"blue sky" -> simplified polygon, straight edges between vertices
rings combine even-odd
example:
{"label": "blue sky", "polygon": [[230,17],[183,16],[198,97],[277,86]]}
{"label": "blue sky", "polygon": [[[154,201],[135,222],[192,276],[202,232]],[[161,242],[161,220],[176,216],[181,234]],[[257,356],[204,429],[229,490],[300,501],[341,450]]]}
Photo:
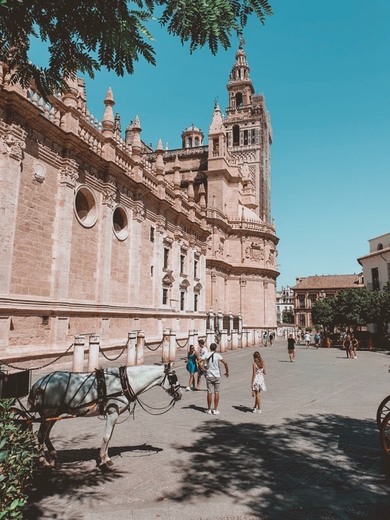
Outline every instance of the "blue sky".
{"label": "blue sky", "polygon": [[[252,19],[245,33],[245,48],[255,90],[264,94],[271,117],[274,136],[272,151],[272,213],[280,240],[278,261],[280,273],[277,286],[294,285],[296,277],[319,274],[343,274],[359,272],[360,267],[356,259],[368,253],[368,239],[390,232],[390,66],[390,2],[386,0],[330,0],[323,2],[308,0],[270,0],[275,14],[262,26]],[[182,130],[193,123],[207,133],[212,115],[214,100],[218,98],[222,110],[227,106],[226,86],[238,43],[214,57],[206,48],[191,55],[177,40],[155,26],[150,27],[156,38],[157,67],[139,61],[133,76],[118,79],[113,73],[99,72],[94,80],[86,79],[88,108],[100,120],[104,110],[103,100],[108,86],[112,87],[116,104],[113,110],[121,114],[122,131],[137,114],[140,118],[143,140],[155,147],[159,138],[171,148],[180,147]]]}

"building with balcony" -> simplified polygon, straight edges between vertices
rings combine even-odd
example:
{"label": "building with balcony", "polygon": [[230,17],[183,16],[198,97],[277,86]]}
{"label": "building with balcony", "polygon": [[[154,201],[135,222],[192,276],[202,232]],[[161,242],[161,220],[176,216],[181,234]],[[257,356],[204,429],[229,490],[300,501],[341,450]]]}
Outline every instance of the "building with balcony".
{"label": "building with balcony", "polygon": [[348,274],[344,275],[328,275],[301,277],[296,279],[296,285],[292,288],[294,295],[294,304],[295,326],[299,328],[313,327],[311,312],[312,306],[316,300],[334,296],[341,291],[347,289],[364,287],[363,278],[363,274]]}
{"label": "building with balcony", "polygon": [[276,291],[276,306],[277,320],[278,324],[289,323],[285,319],[288,314],[294,317],[294,293],[292,289],[288,286],[285,287],[281,287],[281,289]]}
{"label": "building with balcony", "polygon": [[102,104],[103,117],[100,121],[89,113],[84,82],[80,79],[73,81],[65,94],[45,100],[31,87],[27,89],[10,83],[8,70],[0,66],[0,358],[17,357],[19,353],[40,354],[62,352],[76,334],[99,333],[105,345],[123,345],[129,330],[144,330],[147,339],[161,338],[164,328],[172,328],[180,335],[193,328],[205,332],[207,311],[242,317],[243,327],[276,329],[276,261],[278,240],[271,217],[270,190],[270,148],[272,140],[270,121],[263,96],[255,94],[244,50],[240,45],[227,85],[229,104],[225,114],[215,105],[208,134],[208,146],[203,143],[204,132],[194,125],[183,130],[181,149],[164,150],[160,139],[154,151],[141,140],[141,121],[137,115],[122,135],[120,116],[114,113],[114,95],[110,88]]}

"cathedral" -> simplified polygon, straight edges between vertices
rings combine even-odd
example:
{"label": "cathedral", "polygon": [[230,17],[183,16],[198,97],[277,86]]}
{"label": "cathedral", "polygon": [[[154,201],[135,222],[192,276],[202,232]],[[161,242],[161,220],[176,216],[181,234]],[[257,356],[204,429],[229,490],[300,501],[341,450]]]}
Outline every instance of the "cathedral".
{"label": "cathedral", "polygon": [[[129,331],[142,329],[148,342],[159,341],[165,329],[175,330],[179,339],[195,329],[203,334],[209,326],[229,329],[232,325],[256,331],[276,329],[277,236],[271,217],[270,168],[271,124],[263,96],[255,93],[244,49],[240,45],[227,83],[228,103],[225,113],[215,104],[205,145],[203,131],[193,125],[182,131],[182,148],[164,151],[161,140],[153,150],[143,142],[140,118],[136,115],[122,136],[119,115],[114,113],[114,94],[109,88],[102,106],[103,117],[100,122],[88,112],[84,80],[74,80],[66,93],[44,100],[32,86],[26,90],[10,83],[8,70],[0,66],[0,359],[16,359],[20,356],[54,354],[62,351],[80,334],[98,333],[105,346],[124,345]],[[210,325],[211,316],[220,316],[221,320]]]}

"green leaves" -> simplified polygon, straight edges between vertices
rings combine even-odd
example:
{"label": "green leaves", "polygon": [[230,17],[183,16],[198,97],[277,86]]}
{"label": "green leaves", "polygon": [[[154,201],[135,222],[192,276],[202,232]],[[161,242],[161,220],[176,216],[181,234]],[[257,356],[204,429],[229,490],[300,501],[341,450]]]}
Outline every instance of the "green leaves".
{"label": "green leaves", "polygon": [[[155,18],[155,11],[159,12],[156,19],[171,35],[179,37],[181,44],[188,43],[190,52],[207,45],[213,54],[217,54],[220,44],[225,50],[229,47],[232,34],[241,35],[249,16],[255,15],[262,24],[266,16],[273,14],[268,0],[135,0],[131,2],[124,0],[69,0],[62,2],[55,0],[25,0],[21,2],[0,0],[1,15],[0,20],[0,60],[13,70],[12,82],[19,81],[25,88],[30,80],[34,80],[42,95],[46,97],[56,91],[63,91],[66,87],[64,80],[81,71],[93,77],[95,72],[104,66],[121,76],[127,73],[134,74],[134,63],[142,58],[151,64],[155,64],[155,52],[151,44],[153,37],[148,28],[148,22]],[[50,55],[48,67],[39,67],[29,61],[30,39],[37,35],[46,44]]]}
{"label": "green leaves", "polygon": [[27,429],[23,429],[14,422],[14,415],[12,411],[13,400],[9,399],[0,400],[0,495],[2,498],[1,504],[0,519],[22,518],[21,511],[26,502],[27,498],[26,492],[31,480],[35,468],[38,455],[35,436],[31,430]]}
{"label": "green leaves", "polygon": [[377,323],[380,334],[384,336],[387,331],[388,324],[390,323],[390,291],[387,287],[384,291],[368,291],[364,288],[360,289],[350,289],[342,291],[334,297],[316,301],[313,305],[312,310],[312,319],[315,324],[328,328],[340,327],[341,328],[362,326],[371,323]]}

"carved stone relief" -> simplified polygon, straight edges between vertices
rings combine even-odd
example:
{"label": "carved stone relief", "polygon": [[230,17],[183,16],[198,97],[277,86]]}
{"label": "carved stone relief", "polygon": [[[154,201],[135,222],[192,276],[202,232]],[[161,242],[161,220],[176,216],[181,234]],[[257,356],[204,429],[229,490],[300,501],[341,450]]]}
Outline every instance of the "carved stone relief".
{"label": "carved stone relief", "polygon": [[40,163],[35,163],[33,167],[33,177],[37,182],[42,183],[45,181],[46,177],[46,170],[44,166]]}
{"label": "carved stone relief", "polygon": [[23,156],[23,151],[26,145],[22,140],[15,137],[10,133],[8,133],[1,137],[0,138],[0,154],[7,155],[11,158],[21,161]]}
{"label": "carved stone relief", "polygon": [[252,242],[250,245],[245,248],[245,258],[259,262],[264,260],[264,248],[261,243],[257,242]]}

